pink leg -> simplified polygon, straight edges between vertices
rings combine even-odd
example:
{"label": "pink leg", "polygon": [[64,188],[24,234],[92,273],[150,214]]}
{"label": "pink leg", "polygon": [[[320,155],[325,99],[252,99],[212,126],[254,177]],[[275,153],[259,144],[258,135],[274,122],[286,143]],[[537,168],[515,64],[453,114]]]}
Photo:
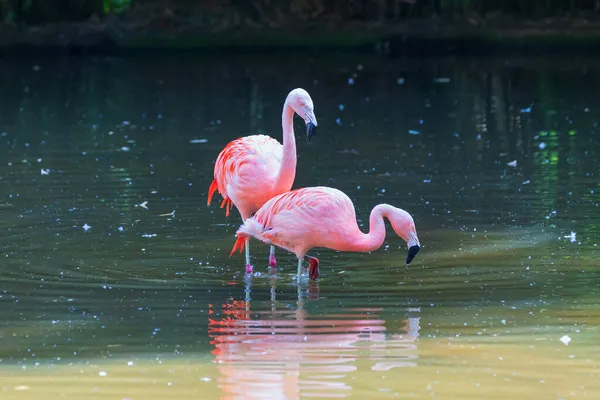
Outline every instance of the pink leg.
{"label": "pink leg", "polygon": [[306,257],[309,261],[309,266],[308,273],[309,271],[309,276],[312,280],[316,280],[319,276],[319,260],[315,257],[309,256],[307,255]]}
{"label": "pink leg", "polygon": [[250,262],[250,257],[249,242],[249,238],[246,238],[246,243],[245,247],[246,253],[246,273],[248,274],[252,274],[253,272],[253,267]]}
{"label": "pink leg", "polygon": [[271,268],[275,268],[277,264],[274,252],[275,254],[275,248],[272,244],[270,247],[269,264]]}

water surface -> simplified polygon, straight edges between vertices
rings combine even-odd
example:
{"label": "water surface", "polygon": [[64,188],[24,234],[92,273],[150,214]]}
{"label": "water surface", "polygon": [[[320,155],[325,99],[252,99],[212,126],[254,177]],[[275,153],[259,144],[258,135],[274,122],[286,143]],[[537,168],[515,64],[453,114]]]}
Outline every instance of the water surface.
{"label": "water surface", "polygon": [[[177,57],[0,60],[0,308],[0,390],[3,399],[114,399],[213,398],[218,399],[383,398],[598,398],[600,394],[599,224],[600,202],[597,92],[600,87],[599,60],[510,59],[463,59],[385,60],[370,56],[187,56]],[[205,203],[215,158],[229,139],[262,132],[281,140],[281,108],[288,91],[295,87],[306,88],[313,97],[320,130],[309,146],[303,141],[303,122],[297,118],[298,166],[295,187],[325,185],[344,190],[354,202],[362,229],[367,231],[369,211],[383,201],[408,210],[415,218],[422,248],[414,262],[405,269],[406,245],[390,230],[382,249],[369,254],[314,250],[321,261],[321,280],[295,282],[295,257],[279,249],[277,273],[268,271],[268,246],[252,241],[255,275],[245,278],[243,254],[228,258],[240,220],[236,210],[226,219],[218,194],[210,208]]]}

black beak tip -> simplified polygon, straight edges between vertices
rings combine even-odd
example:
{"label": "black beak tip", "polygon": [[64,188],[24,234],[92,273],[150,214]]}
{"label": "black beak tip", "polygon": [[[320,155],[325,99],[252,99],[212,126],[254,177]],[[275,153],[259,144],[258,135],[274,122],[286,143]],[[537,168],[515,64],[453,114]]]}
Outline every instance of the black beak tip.
{"label": "black beak tip", "polygon": [[420,249],[419,245],[414,245],[409,248],[407,257],[406,261],[406,265],[409,265],[415,257],[419,251]]}
{"label": "black beak tip", "polygon": [[312,137],[316,135],[316,127],[312,122],[308,122],[306,125],[307,129],[306,134],[306,139],[307,143],[310,143],[312,139]]}

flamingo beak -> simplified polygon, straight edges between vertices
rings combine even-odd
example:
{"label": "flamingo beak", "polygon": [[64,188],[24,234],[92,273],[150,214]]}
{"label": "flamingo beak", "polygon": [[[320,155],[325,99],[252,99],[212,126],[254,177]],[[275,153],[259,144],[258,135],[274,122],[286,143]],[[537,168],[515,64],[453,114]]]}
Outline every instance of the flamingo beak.
{"label": "flamingo beak", "polygon": [[418,239],[416,235],[416,233],[413,233],[408,241],[408,254],[406,260],[406,266],[408,266],[413,260],[419,251],[420,249],[420,244]]}
{"label": "flamingo beak", "polygon": [[312,137],[316,135],[316,133],[317,121],[313,111],[307,108],[306,107],[305,114],[306,115],[305,120],[307,129],[306,134],[306,139],[307,143],[311,143]]}
{"label": "flamingo beak", "polygon": [[408,253],[406,260],[406,265],[408,266],[412,261],[420,250],[420,246],[418,245],[414,245],[409,248]]}

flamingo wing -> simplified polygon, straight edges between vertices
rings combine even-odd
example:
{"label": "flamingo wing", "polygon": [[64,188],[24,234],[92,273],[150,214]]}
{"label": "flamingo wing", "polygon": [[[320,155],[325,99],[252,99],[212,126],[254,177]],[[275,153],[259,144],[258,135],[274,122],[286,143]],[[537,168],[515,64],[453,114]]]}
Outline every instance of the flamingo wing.
{"label": "flamingo wing", "polygon": [[255,203],[262,202],[261,198],[267,196],[271,191],[275,181],[276,175],[280,169],[282,156],[282,146],[277,140],[265,135],[253,135],[236,139],[227,144],[216,159],[214,170],[214,179],[209,189],[207,205],[209,205],[216,190],[224,197],[221,207],[226,206],[226,216],[233,203],[239,209],[237,202],[246,200],[250,208],[254,207],[258,208]]}

